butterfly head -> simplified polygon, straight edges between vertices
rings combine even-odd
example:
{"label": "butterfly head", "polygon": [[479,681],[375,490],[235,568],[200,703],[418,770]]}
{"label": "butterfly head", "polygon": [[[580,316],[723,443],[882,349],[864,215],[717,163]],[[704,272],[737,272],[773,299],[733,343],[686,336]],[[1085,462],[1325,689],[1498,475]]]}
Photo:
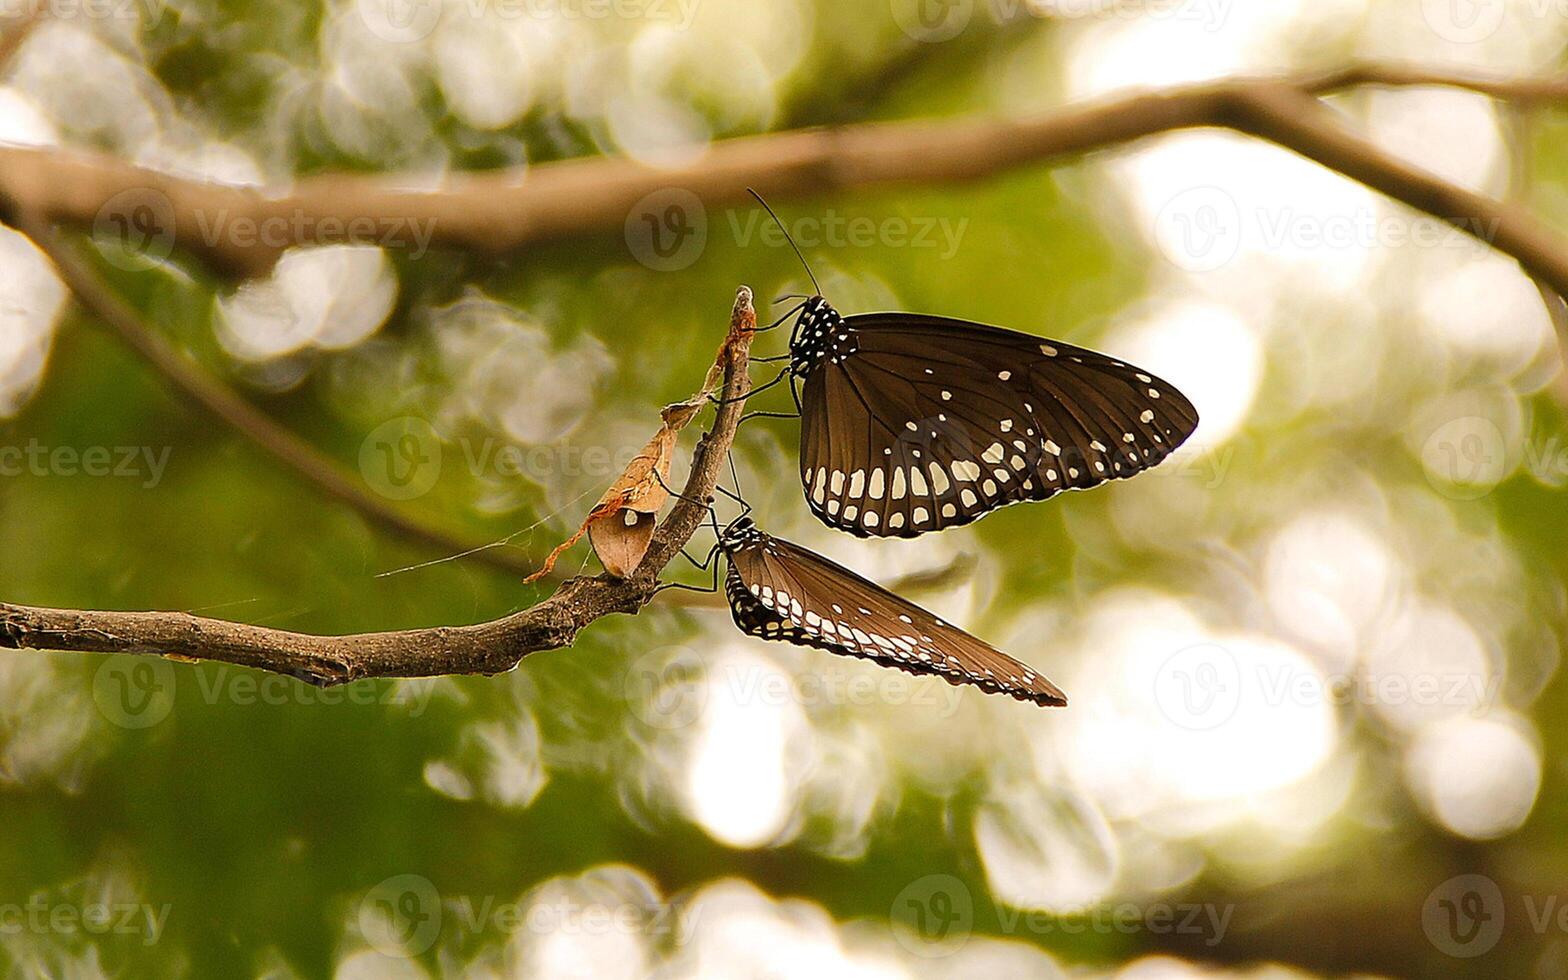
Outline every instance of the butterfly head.
{"label": "butterfly head", "polygon": [[806,377],[823,358],[844,356],[846,345],[852,341],[844,327],[843,318],[821,294],[807,299],[802,306],[791,336],[791,373],[799,377]]}
{"label": "butterfly head", "polygon": [[725,552],[730,552],[760,539],[763,535],[749,516],[740,516],[728,524],[724,529],[719,542]]}

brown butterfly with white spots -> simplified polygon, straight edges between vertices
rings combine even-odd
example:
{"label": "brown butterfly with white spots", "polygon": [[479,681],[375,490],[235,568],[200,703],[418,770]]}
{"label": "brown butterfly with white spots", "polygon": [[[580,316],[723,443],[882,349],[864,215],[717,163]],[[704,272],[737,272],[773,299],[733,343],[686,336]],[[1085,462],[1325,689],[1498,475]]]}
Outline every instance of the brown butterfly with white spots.
{"label": "brown butterfly with white spots", "polygon": [[717,547],[729,560],[724,590],[736,623],[746,634],[863,658],[918,675],[936,675],[955,685],[972,685],[988,693],[1000,693],[1043,706],[1066,706],[1064,693],[1037,671],[855,573],[803,547],[762,532],[748,516],[740,516],[722,531]]}
{"label": "brown butterfly with white spots", "polygon": [[1175,387],[1139,368],[1094,351],[978,323],[911,313],[838,314],[821,296],[806,300],[792,338],[790,372],[801,384],[800,473],[810,510],[827,525],[856,535],[908,537],[967,524],[1000,507],[1136,475],[1162,461],[1191,435],[1198,423],[1197,411]]}
{"label": "brown butterfly with white spots", "polygon": [[1171,384],[1138,367],[1105,354],[1032,335],[960,319],[901,312],[840,315],[823,296],[807,264],[815,294],[780,317],[775,326],[795,314],[786,369],[769,386],[788,375],[801,422],[799,457],[801,480],[811,512],[827,526],[859,536],[909,537],[970,523],[998,508],[1135,475],[1162,462],[1196,430],[1199,416],[1190,401]]}

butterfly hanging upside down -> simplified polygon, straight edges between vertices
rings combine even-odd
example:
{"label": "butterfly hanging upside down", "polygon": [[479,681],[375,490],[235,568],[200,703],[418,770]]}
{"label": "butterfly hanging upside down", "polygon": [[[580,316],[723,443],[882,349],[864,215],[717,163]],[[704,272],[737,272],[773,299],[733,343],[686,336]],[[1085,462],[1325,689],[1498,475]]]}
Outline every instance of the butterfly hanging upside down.
{"label": "butterfly hanging upside down", "polygon": [[744,514],[722,530],[716,547],[729,561],[724,588],[735,622],[746,634],[863,658],[917,675],[939,676],[955,685],[969,685],[1043,706],[1066,706],[1065,694],[1037,671],[855,573],[803,547],[764,533]]}
{"label": "butterfly hanging upside down", "polygon": [[800,460],[802,482],[811,511],[827,525],[860,536],[912,536],[969,523],[999,507],[1135,475],[1159,463],[1192,434],[1199,418],[1191,403],[1170,384],[1134,366],[1090,350],[982,324],[922,314],[876,313],[841,316],[819,295],[802,303],[791,341],[789,374],[802,382]]}
{"label": "butterfly hanging upside down", "polygon": [[999,507],[1136,475],[1165,459],[1193,433],[1199,420],[1195,408],[1177,388],[1140,368],[1092,350],[976,322],[896,311],[842,316],[824,299],[807,265],[815,293],[778,320],[795,315],[787,371],[801,417],[800,473],[809,508],[825,525],[859,536],[911,537],[972,522]]}

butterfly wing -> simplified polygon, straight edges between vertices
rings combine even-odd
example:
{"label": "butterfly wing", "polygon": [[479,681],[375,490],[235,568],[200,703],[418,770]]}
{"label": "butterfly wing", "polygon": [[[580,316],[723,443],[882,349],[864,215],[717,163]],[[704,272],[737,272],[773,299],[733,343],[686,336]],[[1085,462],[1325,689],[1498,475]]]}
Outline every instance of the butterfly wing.
{"label": "butterfly wing", "polygon": [[849,316],[842,323],[854,335],[855,352],[839,359],[825,358],[806,378],[802,400],[801,474],[809,506],[825,524],[861,536],[912,536],[972,522],[997,507],[1134,475],[1161,462],[1197,428],[1197,413],[1189,401],[1170,384],[1134,366],[1091,350],[983,324],[918,314],[878,313]]}
{"label": "butterfly wing", "polygon": [[1065,694],[1038,672],[838,564],[782,539],[763,535],[730,552],[725,591],[736,623],[747,634],[867,659],[914,674],[939,676],[956,685],[966,684],[1044,706],[1066,706]]}

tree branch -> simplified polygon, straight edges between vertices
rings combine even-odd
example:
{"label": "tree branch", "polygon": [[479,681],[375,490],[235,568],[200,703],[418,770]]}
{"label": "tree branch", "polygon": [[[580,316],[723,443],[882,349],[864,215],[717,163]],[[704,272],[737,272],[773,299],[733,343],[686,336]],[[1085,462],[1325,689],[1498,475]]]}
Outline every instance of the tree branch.
{"label": "tree branch", "polygon": [[148,327],[134,309],[122,300],[82,256],[63,242],[47,223],[24,211],[17,224],[53,262],[63,282],[82,305],[107,324],[120,339],[159,373],[171,387],[279,461],[305,481],[356,510],[376,524],[414,542],[433,547],[443,554],[464,556],[510,573],[526,574],[534,567],[530,558],[464,538],[461,534],[438,528],[364,489],[333,460],[266,415],[228,386],[176,351],[162,336]]}
{"label": "tree branch", "polygon": [[0,648],[161,655],[181,659],[212,660],[288,674],[320,685],[336,685],[367,677],[419,677],[456,674],[494,674],[510,670],[529,652],[570,646],[579,631],[603,615],[638,612],[655,594],[658,575],[702,522],[738,426],[750,384],[747,372],[749,349],[757,321],[749,288],[738,288],[729,328],[715,361],[724,373],[721,400],[712,426],[698,446],[682,495],[658,530],[643,561],[629,579],[604,576],[570,578],[548,599],[522,611],[494,621],[472,625],[338,636],[319,636],[170,612],[127,612],[62,610],[0,603]]}
{"label": "tree branch", "polygon": [[1264,138],[1452,225],[1518,260],[1525,271],[1563,296],[1568,296],[1568,244],[1523,210],[1464,189],[1394,157],[1343,128],[1332,111],[1320,101],[1288,86],[1258,84],[1242,91],[1234,99],[1228,121],[1238,131]]}
{"label": "tree branch", "polygon": [[[1395,65],[1362,65],[1327,73],[1287,77],[1239,78],[1093,102],[1018,119],[923,120],[800,130],[723,140],[686,168],[658,171],[621,158],[595,157],[451,176],[441,190],[410,189],[415,179],[388,175],[328,174],[300,178],[288,192],[201,182],[137,167],[102,155],[50,148],[0,147],[0,198],[62,221],[88,225],[114,212],[113,198],[130,190],[135,203],[159,200],[175,242],[247,275],[269,269],[282,247],[253,233],[260,226],[289,244],[358,240],[416,249],[429,241],[491,253],[507,252],[530,243],[621,228],[636,203],[650,193],[675,186],[693,192],[709,207],[745,200],[748,186],[777,198],[889,183],[969,180],[1189,127],[1250,125],[1241,131],[1285,144],[1387,194],[1445,220],[1489,226],[1500,205],[1484,197],[1434,194],[1430,176],[1382,155],[1353,152],[1349,134],[1263,125],[1238,108],[1278,98],[1285,89],[1310,98],[1361,86],[1449,86],[1526,104],[1568,101],[1568,80],[1492,78]],[[1523,238],[1559,242],[1520,214],[1505,223],[1526,228]],[[1460,213],[1431,212],[1451,204],[1473,209]],[[1332,136],[1321,154],[1306,151]],[[1552,288],[1568,293],[1568,281],[1555,280]],[[1514,239],[1496,242],[1505,252]]]}

